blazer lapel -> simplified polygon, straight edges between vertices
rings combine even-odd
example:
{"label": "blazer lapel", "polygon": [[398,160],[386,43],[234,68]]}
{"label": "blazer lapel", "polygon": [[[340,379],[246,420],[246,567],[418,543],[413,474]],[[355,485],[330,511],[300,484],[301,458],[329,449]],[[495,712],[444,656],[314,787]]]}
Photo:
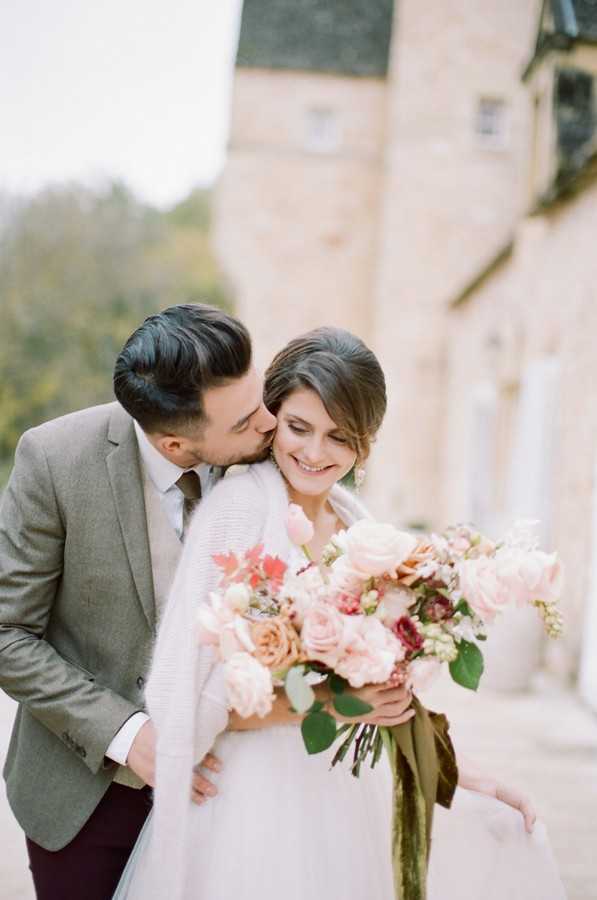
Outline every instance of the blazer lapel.
{"label": "blazer lapel", "polygon": [[138,450],[132,418],[116,403],[109,424],[108,440],[112,446],[106,460],[116,509],[124,543],[136,588],[144,613],[151,628],[155,631],[156,617],[152,571],[142,479]]}

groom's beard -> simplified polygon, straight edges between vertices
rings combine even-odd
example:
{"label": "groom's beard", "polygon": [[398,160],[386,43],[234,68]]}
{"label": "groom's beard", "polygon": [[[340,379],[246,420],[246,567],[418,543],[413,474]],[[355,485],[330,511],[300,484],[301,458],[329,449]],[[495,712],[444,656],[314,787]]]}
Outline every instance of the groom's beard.
{"label": "groom's beard", "polygon": [[195,453],[195,459],[190,465],[206,464],[225,468],[234,465],[244,465],[256,463],[264,461],[268,458],[273,439],[274,431],[266,435],[261,445],[256,449],[250,453],[241,455],[231,455],[229,456],[217,454],[213,456],[208,453]]}

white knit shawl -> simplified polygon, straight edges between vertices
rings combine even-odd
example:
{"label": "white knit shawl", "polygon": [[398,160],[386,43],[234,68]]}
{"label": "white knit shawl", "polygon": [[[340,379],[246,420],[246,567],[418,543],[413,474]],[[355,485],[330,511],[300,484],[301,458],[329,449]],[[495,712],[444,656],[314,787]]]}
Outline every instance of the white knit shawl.
{"label": "white knit shawl", "polygon": [[[263,543],[267,552],[289,561],[292,549],[286,530],[285,521],[289,502],[285,484],[279,472],[269,461],[249,468],[247,472],[224,478],[202,502],[193,518],[159,631],[147,687],[147,707],[157,731],[156,787],[150,848],[140,861],[142,872],[136,871],[131,898],[183,900],[186,880],[187,840],[192,809],[190,800],[192,768],[211,749],[218,734],[225,729],[228,721],[222,671],[210,649],[198,646],[196,635],[196,610],[218,584],[220,573],[212,558],[213,554],[233,551],[239,554],[258,543]],[[368,514],[350,492],[336,485],[331,492],[330,500],[340,519],[348,525]]]}

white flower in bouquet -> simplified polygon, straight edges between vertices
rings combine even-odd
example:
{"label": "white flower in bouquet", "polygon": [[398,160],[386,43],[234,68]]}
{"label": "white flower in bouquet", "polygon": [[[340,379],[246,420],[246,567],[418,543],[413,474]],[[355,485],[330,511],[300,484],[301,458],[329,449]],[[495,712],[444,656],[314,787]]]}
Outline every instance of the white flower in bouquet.
{"label": "white flower in bouquet", "polygon": [[455,660],[458,655],[458,649],[455,641],[453,637],[443,629],[441,625],[434,623],[426,624],[419,626],[424,639],[423,646],[423,650],[426,655],[435,657],[442,662],[451,662]]}
{"label": "white flower in bouquet", "polygon": [[289,603],[291,607],[290,616],[295,625],[300,628],[303,623],[306,611],[315,603],[324,598],[328,589],[318,566],[312,565],[297,574],[287,574],[279,594],[278,599],[283,603]]}
{"label": "white flower in bouquet", "polygon": [[231,622],[224,626],[220,634],[219,645],[219,652],[222,659],[227,660],[239,652],[246,652],[251,653],[256,649],[251,637],[249,622],[245,619],[239,616],[235,616]]}
{"label": "white flower in bouquet", "polygon": [[370,577],[376,577],[386,574],[394,578],[398,567],[415,549],[417,541],[412,535],[400,531],[390,524],[378,523],[371,520],[364,519],[351,526],[346,533],[346,553],[354,569]]}
{"label": "white flower in bouquet", "polygon": [[242,614],[247,611],[251,598],[251,590],[243,583],[232,583],[226,590],[224,596],[224,602],[230,609],[236,613]]}
{"label": "white flower in bouquet", "polygon": [[352,687],[359,688],[372,683],[382,683],[388,680],[396,663],[404,659],[405,651],[398,639],[375,617],[346,616],[345,640],[340,658],[334,668],[339,675],[347,680]]}
{"label": "white flower in bouquet", "polygon": [[223,604],[221,596],[216,592],[211,592],[207,603],[201,604],[197,610],[196,618],[199,642],[208,645],[218,646],[220,641],[220,637],[224,627],[234,620],[234,615],[232,611]]}
{"label": "white flower in bouquet", "polygon": [[374,614],[378,606],[379,592],[374,589],[362,593],[360,600],[361,610],[368,615]]}
{"label": "white flower in bouquet", "polygon": [[464,640],[468,642],[473,642],[479,634],[485,634],[480,620],[475,621],[469,616],[460,616],[457,614],[454,624],[446,623],[446,627],[450,629],[451,634],[458,640]]}
{"label": "white flower in bouquet", "polygon": [[539,520],[533,519],[521,519],[516,521],[504,538],[503,545],[509,547],[515,547],[521,550],[530,551],[536,550],[539,546],[538,529],[540,524]]}
{"label": "white flower in bouquet", "polygon": [[228,659],[225,666],[225,682],[229,707],[237,711],[240,716],[244,718],[254,715],[264,717],[271,711],[274,697],[271,673],[253,657],[247,652],[237,652]]}

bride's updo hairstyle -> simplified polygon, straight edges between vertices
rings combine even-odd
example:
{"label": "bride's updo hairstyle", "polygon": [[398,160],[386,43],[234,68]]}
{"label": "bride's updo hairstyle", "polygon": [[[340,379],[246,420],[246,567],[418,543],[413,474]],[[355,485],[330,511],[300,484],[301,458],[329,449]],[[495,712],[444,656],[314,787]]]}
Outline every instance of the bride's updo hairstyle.
{"label": "bride's updo hairstyle", "polygon": [[373,440],[383,420],[387,404],[384,374],[376,357],[363,341],[348,331],[333,327],[319,327],[293,340],[274,357],[265,375],[264,402],[271,413],[277,415],[284,400],[297,389],[310,389],[319,396],[328,414],[345,436],[350,447],[355,451],[359,465],[367,458]]}

